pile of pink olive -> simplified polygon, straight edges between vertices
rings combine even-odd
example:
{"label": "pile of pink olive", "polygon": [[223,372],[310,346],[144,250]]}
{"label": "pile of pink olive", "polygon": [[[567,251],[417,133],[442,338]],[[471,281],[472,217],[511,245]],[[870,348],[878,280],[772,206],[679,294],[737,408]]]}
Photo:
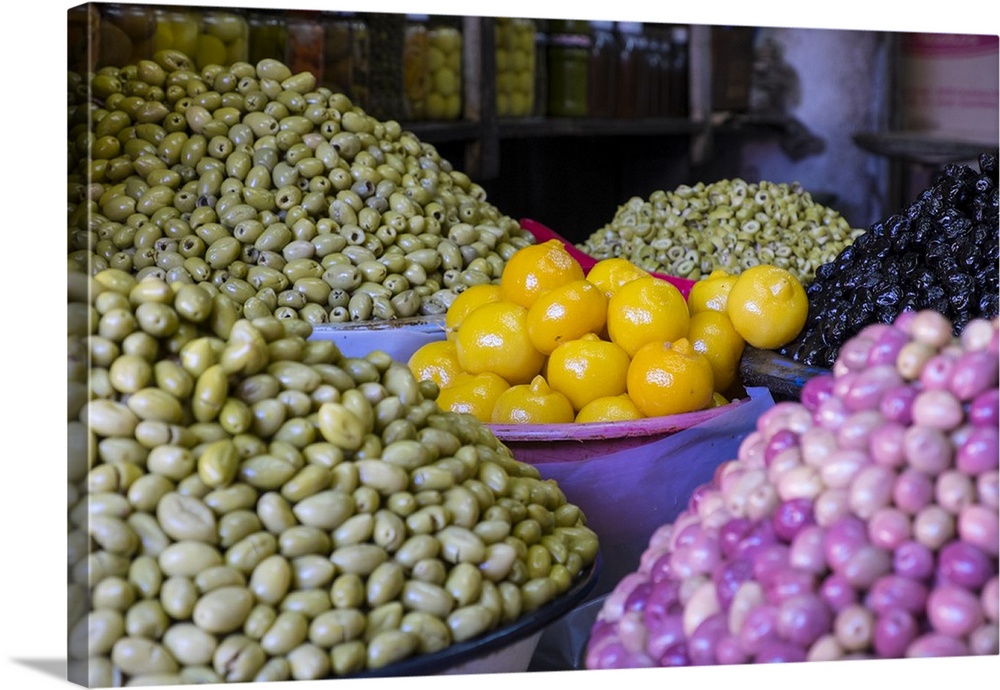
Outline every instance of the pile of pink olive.
{"label": "pile of pink olive", "polygon": [[625,576],[606,599],[590,633],[585,662],[590,669],[998,654],[998,321],[972,320],[956,338],[950,322],[937,311],[905,312],[891,324],[870,325],[843,346],[832,372],[809,380],[797,401],[780,402],[760,417],[756,428],[741,444],[737,458],[719,465],[712,481],[696,489],[682,514],[653,533],[636,571]]}

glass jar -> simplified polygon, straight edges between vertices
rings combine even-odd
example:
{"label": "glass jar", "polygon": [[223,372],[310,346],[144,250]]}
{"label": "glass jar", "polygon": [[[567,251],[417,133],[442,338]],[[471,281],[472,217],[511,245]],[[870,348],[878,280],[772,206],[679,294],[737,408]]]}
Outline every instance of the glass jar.
{"label": "glass jar", "polygon": [[404,39],[406,24],[403,15],[383,12],[375,12],[365,15],[371,46],[378,46],[370,52],[368,110],[373,117],[383,120],[403,118],[405,108],[403,102],[404,88],[403,65]]}
{"label": "glass jar", "polygon": [[429,51],[428,15],[411,14],[406,16],[404,35],[402,60],[403,80],[403,101],[405,118],[411,120],[422,120],[426,117],[427,97],[429,90]]}
{"label": "glass jar", "polygon": [[618,51],[617,38],[614,31],[614,23],[609,21],[591,21],[592,46],[590,53],[588,80],[588,110],[591,117],[609,118],[614,116],[617,89]]}
{"label": "glass jar", "polygon": [[246,16],[248,27],[248,61],[255,66],[260,60],[267,58],[284,61],[288,36],[285,20],[285,10],[252,9],[247,12]]}
{"label": "glass jar", "polygon": [[96,45],[90,47],[92,51],[96,47],[96,67],[110,66],[119,67],[130,64],[137,64],[140,60],[151,58],[154,53],[153,48],[157,22],[154,10],[147,6],[123,4],[98,4],[100,16]]}
{"label": "glass jar", "polygon": [[68,69],[81,75],[89,71],[95,71],[95,52],[93,48],[97,43],[100,24],[100,11],[97,5],[89,3],[70,8],[67,13],[67,49]]}
{"label": "glass jar", "polygon": [[560,117],[585,117],[588,113],[588,77],[591,41],[589,23],[581,20],[553,20],[549,36],[548,53],[548,111],[549,115]]}
{"label": "glass jar", "polygon": [[195,59],[196,65],[200,68],[209,64],[228,65],[238,62],[245,62],[248,58],[248,25],[246,19],[239,12],[223,10],[205,10],[201,17],[201,22],[198,49]]}
{"label": "glass jar", "polygon": [[154,52],[167,49],[176,50],[186,54],[194,63],[196,68],[200,69],[209,64],[228,65],[248,59],[248,24],[246,18],[237,12],[224,10],[158,7],[155,11],[157,26],[154,42]]}
{"label": "glass jar", "polygon": [[425,117],[432,120],[454,120],[460,118],[463,112],[463,36],[460,17],[431,17],[428,23],[427,69],[428,69]]}
{"label": "glass jar", "polygon": [[325,29],[323,39],[322,84],[334,91],[343,93],[349,97],[354,104],[367,109],[368,97],[370,47],[368,27],[364,19],[352,13],[341,13],[323,12]]}
{"label": "glass jar", "polygon": [[548,47],[547,21],[539,18],[536,22],[536,30],[534,38],[535,44],[535,58],[533,104],[531,116],[542,117],[547,114],[548,96],[548,63],[547,59]]}
{"label": "glass jar", "polygon": [[297,10],[287,12],[285,19],[287,36],[287,42],[284,61],[292,73],[309,72],[315,76],[317,84],[324,84],[323,64],[324,26],[320,19],[320,13],[316,11]]}
{"label": "glass jar", "polygon": [[535,98],[536,44],[536,27],[535,20],[503,17],[499,17],[494,20],[496,78],[495,87],[496,109],[498,117],[524,117],[532,114]]}

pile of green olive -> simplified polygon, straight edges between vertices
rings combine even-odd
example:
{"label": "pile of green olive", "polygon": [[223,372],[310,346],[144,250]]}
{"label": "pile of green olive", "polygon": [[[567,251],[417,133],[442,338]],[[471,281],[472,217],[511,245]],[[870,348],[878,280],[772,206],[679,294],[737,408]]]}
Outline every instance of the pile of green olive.
{"label": "pile of green olive", "polygon": [[457,294],[471,285],[497,281],[508,258],[534,239],[487,201],[484,189],[394,120],[379,121],[341,95],[318,86],[313,73],[294,73],[276,59],[196,69],[186,54],[168,50],[133,65],[103,68],[84,75],[70,72],[68,258],[71,268],[92,273],[112,267],[139,277],[155,275],[171,283],[210,283],[232,298],[248,317],[267,315],[304,320],[312,324],[443,314]]}
{"label": "pile of green olive", "polygon": [[109,268],[92,275],[81,270],[68,272],[69,679],[89,687],[207,682],[318,679],[384,669],[405,658],[432,653],[506,625],[564,594],[597,557],[598,538],[553,480],[542,480],[533,466],[517,461],[487,428],[470,417],[439,409],[435,384],[417,381],[406,366],[377,351],[362,357],[344,357],[330,341],[309,339],[312,326],[300,319],[244,318],[233,300],[209,282],[186,284]]}
{"label": "pile of green olive", "polygon": [[610,222],[590,235],[578,248],[598,259],[621,256],[646,269],[696,281],[719,268],[733,275],[761,262],[786,268],[804,284],[812,282],[818,267],[833,260],[865,230],[854,228],[836,211],[814,201],[799,183],[749,182],[734,178],[707,184],[682,185],[671,191],[656,190],[648,199],[633,197],[620,207]]}

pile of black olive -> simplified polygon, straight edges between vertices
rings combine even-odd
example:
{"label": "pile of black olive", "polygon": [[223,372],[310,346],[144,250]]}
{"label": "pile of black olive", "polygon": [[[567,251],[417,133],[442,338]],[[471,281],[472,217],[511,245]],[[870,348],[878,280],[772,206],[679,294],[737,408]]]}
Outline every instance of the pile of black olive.
{"label": "pile of black olive", "polygon": [[891,323],[900,312],[933,309],[950,319],[957,333],[973,318],[997,316],[1000,285],[998,278],[998,161],[996,155],[983,153],[978,157],[979,172],[964,164],[948,164],[910,206],[873,225],[832,261],[819,267],[814,280],[807,288],[809,315],[800,336],[779,351],[784,355],[809,366],[832,367],[841,345],[870,323]]}

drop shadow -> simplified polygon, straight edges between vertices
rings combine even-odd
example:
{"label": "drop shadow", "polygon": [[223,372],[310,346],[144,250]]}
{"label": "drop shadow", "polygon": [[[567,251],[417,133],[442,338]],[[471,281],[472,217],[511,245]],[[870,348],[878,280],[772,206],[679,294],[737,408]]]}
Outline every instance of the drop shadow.
{"label": "drop shadow", "polygon": [[66,658],[15,658],[10,660],[21,665],[51,676],[63,681],[67,680],[67,671],[68,665]]}

